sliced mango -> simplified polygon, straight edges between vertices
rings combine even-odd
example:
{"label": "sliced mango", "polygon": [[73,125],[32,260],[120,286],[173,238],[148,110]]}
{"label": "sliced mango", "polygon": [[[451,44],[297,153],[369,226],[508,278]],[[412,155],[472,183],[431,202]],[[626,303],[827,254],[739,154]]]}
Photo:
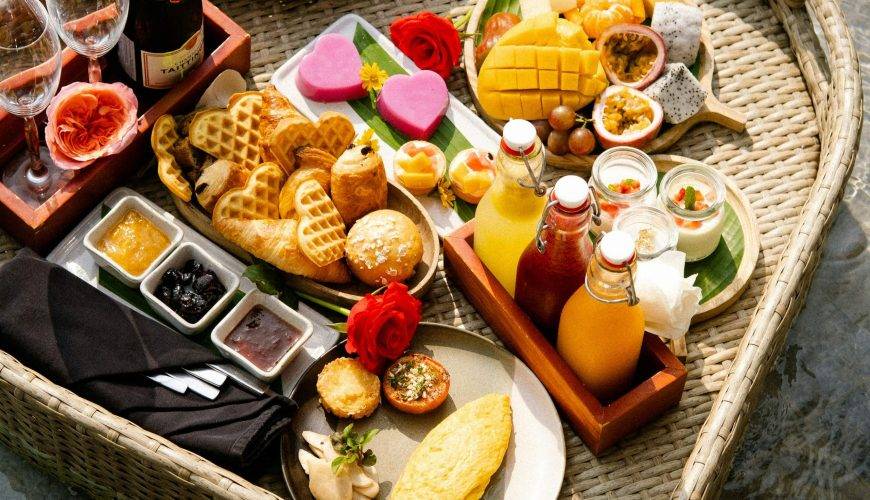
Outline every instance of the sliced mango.
{"label": "sliced mango", "polygon": [[402,159],[398,161],[399,166],[406,172],[417,173],[430,173],[435,174],[432,171],[432,161],[425,152],[420,151],[410,158],[406,159]]}
{"label": "sliced mango", "polygon": [[607,80],[600,62],[599,52],[594,48],[580,25],[558,17],[555,12],[549,12],[523,21],[506,32],[493,48],[482,66],[478,78],[478,99],[485,112],[495,119],[523,118],[529,120],[544,119],[554,107],[564,104],[578,109],[592,102],[607,86]]}
{"label": "sliced mango", "polygon": [[438,181],[434,172],[423,173],[411,172],[407,172],[407,171],[397,176],[401,182],[406,188],[413,189],[429,189],[435,186]]}

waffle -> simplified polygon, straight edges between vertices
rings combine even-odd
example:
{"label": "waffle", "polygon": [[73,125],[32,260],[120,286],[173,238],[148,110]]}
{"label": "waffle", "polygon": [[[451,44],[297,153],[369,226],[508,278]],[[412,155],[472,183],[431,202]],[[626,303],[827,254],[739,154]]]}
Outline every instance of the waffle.
{"label": "waffle", "polygon": [[311,146],[329,153],[335,157],[340,156],[352,142],[355,135],[352,123],[346,116],[340,113],[327,111],[321,114],[317,122],[312,122],[301,116],[293,116],[283,119],[278,124],[268,140],[270,152],[286,170],[291,171],[295,168],[295,160],[294,151],[298,148],[304,146]]}
{"label": "waffle", "polygon": [[223,194],[215,205],[212,216],[213,223],[223,219],[241,219],[245,220],[260,219],[279,219],[279,194],[286,175],[275,163],[264,163],[253,170],[244,187],[230,190]]}
{"label": "waffle", "polygon": [[192,197],[192,190],[189,182],[184,178],[182,170],[170,150],[179,139],[175,119],[170,115],[162,115],[154,124],[151,135],[151,145],[157,159],[157,165],[158,175],[161,181],[169,190],[175,196],[186,202],[190,201]]}
{"label": "waffle", "polygon": [[346,239],[345,226],[334,204],[320,184],[314,179],[303,182],[297,189],[295,196],[295,205],[296,211],[299,216],[298,237],[300,249],[312,262],[322,267],[339,260],[343,257]]}
{"label": "waffle", "polygon": [[215,157],[237,163],[250,170],[256,168],[260,161],[259,145],[260,137],[259,126],[262,103],[261,93],[252,91],[235,94],[231,97],[227,109],[209,109],[197,113],[190,126],[190,139],[192,144]]}

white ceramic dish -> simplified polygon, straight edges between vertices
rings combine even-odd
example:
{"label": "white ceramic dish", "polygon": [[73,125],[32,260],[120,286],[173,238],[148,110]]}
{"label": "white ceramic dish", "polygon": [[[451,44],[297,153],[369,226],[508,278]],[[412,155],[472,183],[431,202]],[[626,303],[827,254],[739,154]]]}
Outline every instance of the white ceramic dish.
{"label": "white ceramic dish", "polygon": [[[126,196],[117,203],[106,216],[101,219],[84,237],[84,245],[99,265],[128,286],[137,287],[149,273],[153,271],[174,249],[182,239],[182,231],[170,214],[156,209],[136,196]],[[114,227],[129,210],[135,210],[152,223],[165,235],[169,238],[170,243],[141,274],[134,276],[128,272],[97,248],[99,242],[108,230]]]}
{"label": "white ceramic dish", "polygon": [[[234,361],[263,381],[271,381],[285,369],[300,351],[302,347],[312,334],[314,329],[313,324],[306,318],[283,303],[275,297],[258,292],[252,292],[239,302],[214,328],[211,335],[211,340],[224,356]],[[231,332],[244,318],[247,313],[257,305],[264,307],[292,326],[300,330],[301,336],[290,348],[271,370],[265,371],[258,367],[238,352],[228,346],[224,342],[226,338]]]}
{"label": "white ceramic dish", "polygon": [[[83,245],[85,235],[100,222],[104,210],[115,206],[128,196],[136,197],[155,210],[162,211],[160,207],[129,188],[122,187],[113,191],[85,217],[78,224],[47,256],[47,260],[63,267],[113,299],[147,315],[156,313],[143,306],[147,303],[143,300],[136,301],[129,292],[134,290],[119,290],[100,278],[100,267],[93,256]],[[281,375],[282,384],[285,394],[289,394],[289,388],[293,386],[306,368],[336,343],[340,335],[335,330],[322,326],[332,322],[315,310],[304,303],[299,303],[299,312],[317,325],[314,335],[305,343],[302,350],[297,357]],[[182,241],[194,242],[208,252],[211,256],[236,275],[241,276],[247,266],[203,235],[181,221],[176,221],[183,234]],[[238,290],[247,293],[257,289],[248,279],[242,279]],[[238,372],[247,376],[247,372],[239,367]],[[154,318],[168,324],[166,320],[158,316]],[[135,295],[141,297],[137,287]]]}
{"label": "white ceramic dish", "polygon": [[[336,111],[348,116],[358,134],[370,128],[347,102],[322,103],[310,100],[301,95],[296,86],[296,76],[302,57],[311,51],[316,38],[297,52],[273,74],[271,81],[291,102],[300,112],[310,119],[315,120],[325,111]],[[473,146],[495,153],[498,149],[499,135],[474,113],[451,94],[449,98],[449,105],[445,118],[450,120]],[[339,33],[352,40],[357,26],[361,26],[384,50],[387,54],[411,75],[421,70],[384,35],[361,17],[354,14],[346,14],[324,30],[320,36],[330,33]],[[440,235],[444,236],[464,224],[454,210],[443,207],[436,193],[418,198],[433,220]],[[381,140],[380,152],[389,178],[395,180],[393,169],[393,158],[395,152],[386,141]]]}
{"label": "white ceramic dish", "polygon": [[[239,276],[222,265],[205,250],[201,247],[191,242],[184,242],[175,249],[161,264],[145,277],[140,286],[140,291],[152,308],[178,330],[187,335],[192,335],[200,332],[215,320],[218,315],[224,310],[239,286],[240,282]],[[201,319],[194,323],[187,321],[156,296],[155,292],[165,272],[171,268],[181,268],[189,259],[194,259],[200,262],[206,270],[212,270],[226,289],[224,294],[206,313]]]}

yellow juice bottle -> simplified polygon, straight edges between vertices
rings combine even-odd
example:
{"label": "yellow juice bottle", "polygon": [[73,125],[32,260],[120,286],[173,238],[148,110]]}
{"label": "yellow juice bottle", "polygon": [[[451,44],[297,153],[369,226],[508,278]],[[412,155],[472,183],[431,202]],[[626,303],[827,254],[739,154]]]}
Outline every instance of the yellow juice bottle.
{"label": "yellow juice bottle", "polygon": [[496,180],[482,198],[476,210],[475,222],[474,249],[481,260],[510,294],[514,296],[517,267],[520,256],[536,234],[538,222],[547,200],[540,179],[544,166],[543,147],[532,124],[524,120],[511,120],[505,126],[500,148],[496,161]]}
{"label": "yellow juice bottle", "polygon": [[585,284],[574,293],[563,308],[558,329],[557,350],[589,390],[601,400],[614,399],[628,390],[636,369],[644,333],[644,318],[642,310],[633,295],[631,277],[635,270],[635,253],[633,237],[619,230],[604,234],[588,267]]}

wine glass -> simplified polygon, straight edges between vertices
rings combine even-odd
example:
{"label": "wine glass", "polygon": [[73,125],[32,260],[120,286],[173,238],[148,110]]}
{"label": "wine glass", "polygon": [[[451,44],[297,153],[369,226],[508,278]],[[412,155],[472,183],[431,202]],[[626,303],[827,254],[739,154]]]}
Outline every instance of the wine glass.
{"label": "wine glass", "polygon": [[60,179],[63,173],[53,162],[46,147],[40,147],[39,131],[34,117],[46,109],[58,88],[62,64],[61,59],[61,46],[57,35],[50,25],[46,10],[38,0],[1,0],[0,5],[0,105],[10,113],[24,118],[24,130],[28,155],[20,155],[13,159],[4,171],[3,183],[31,207],[36,208],[52,195],[61,185]]}
{"label": "wine glass", "polygon": [[78,53],[89,58],[89,81],[92,83],[101,81],[101,71],[99,59],[116,45],[124,28],[129,12],[129,0],[47,0],[46,5],[55,29],[67,45]]}

